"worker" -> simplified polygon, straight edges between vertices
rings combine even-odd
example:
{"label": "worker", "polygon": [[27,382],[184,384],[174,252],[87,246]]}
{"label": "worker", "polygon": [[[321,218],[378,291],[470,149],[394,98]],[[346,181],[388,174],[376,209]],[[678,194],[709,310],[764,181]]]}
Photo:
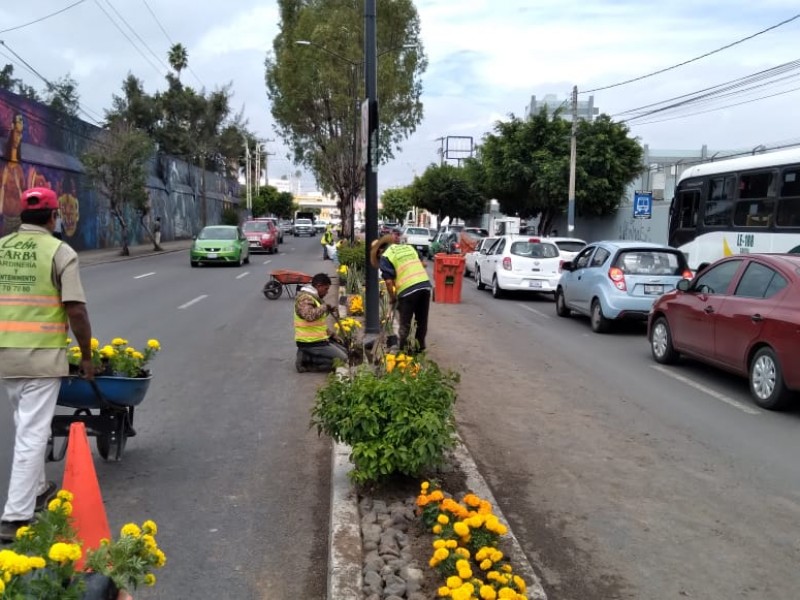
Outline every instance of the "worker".
{"label": "worker", "polygon": [[324,232],[321,238],[321,243],[323,250],[323,260],[329,260],[328,246],[332,246],[334,242],[333,230],[331,224],[327,224]]}
{"label": "worker", "polygon": [[338,320],[338,308],[325,304],[324,299],[331,285],[331,278],[326,273],[318,273],[312,277],[310,284],[303,286],[295,299],[294,308],[294,326],[297,351],[295,367],[298,372],[317,371],[331,371],[337,359],[347,364],[348,354],[344,347],[332,340],[332,336],[328,329],[327,315],[331,315]]}

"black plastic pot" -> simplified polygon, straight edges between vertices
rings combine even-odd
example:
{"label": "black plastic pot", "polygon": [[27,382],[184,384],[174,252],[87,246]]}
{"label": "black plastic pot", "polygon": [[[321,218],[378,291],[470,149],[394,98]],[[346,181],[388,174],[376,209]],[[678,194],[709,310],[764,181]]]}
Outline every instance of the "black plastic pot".
{"label": "black plastic pot", "polygon": [[82,600],[116,600],[118,596],[119,591],[112,579],[104,575],[97,573],[85,573],[84,578],[86,588]]}

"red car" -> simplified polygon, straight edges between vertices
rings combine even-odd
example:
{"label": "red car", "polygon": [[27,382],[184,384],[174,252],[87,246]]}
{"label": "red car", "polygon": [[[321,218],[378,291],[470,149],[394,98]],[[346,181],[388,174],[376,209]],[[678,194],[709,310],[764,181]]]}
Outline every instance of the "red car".
{"label": "red car", "polygon": [[749,378],[750,390],[756,404],[765,409],[780,410],[791,406],[793,392],[800,390],[800,256],[787,254],[743,254],[719,260],[705,268],[692,280],[679,280],[676,289],[661,296],[654,304],[648,319],[648,336],[653,357],[659,363],[673,363],[681,354]]}
{"label": "red car", "polygon": [[278,248],[280,236],[280,232],[272,219],[254,219],[245,222],[242,227],[243,232],[247,238],[250,252],[264,251],[271,254],[278,252]]}

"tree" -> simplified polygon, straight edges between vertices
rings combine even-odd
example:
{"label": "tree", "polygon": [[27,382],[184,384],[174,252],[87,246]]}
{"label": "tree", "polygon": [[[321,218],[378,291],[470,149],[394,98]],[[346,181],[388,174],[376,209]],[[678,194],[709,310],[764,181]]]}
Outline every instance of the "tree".
{"label": "tree", "polygon": [[82,160],[88,176],[93,185],[108,199],[111,214],[120,228],[122,243],[121,255],[125,256],[129,255],[128,240],[129,220],[131,213],[138,215],[144,230],[149,232],[155,250],[159,249],[148,227],[143,224],[148,211],[148,195],[146,190],[147,164],[153,152],[153,142],[147,135],[129,126],[117,125],[103,139],[98,141],[90,151],[83,155]]}
{"label": "tree", "polygon": [[80,109],[79,96],[77,89],[78,83],[69,75],[67,75],[48,85],[48,87],[45,98],[45,103],[56,111],[73,117],[77,117]]}
{"label": "tree", "polygon": [[[476,171],[487,195],[498,199],[503,212],[524,218],[539,217],[539,230],[545,232],[549,231],[555,217],[567,208],[570,158],[570,135],[571,123],[556,115],[550,118],[544,110],[525,121],[512,116],[509,121],[495,123],[494,133],[486,134],[480,147],[481,171]],[[626,185],[636,177],[641,170],[642,151],[637,141],[628,137],[628,129],[624,124],[614,123],[607,115],[602,115],[592,122],[582,122],[578,125],[576,177],[576,207],[579,214],[594,215],[607,214],[617,209]]]}
{"label": "tree", "polygon": [[482,215],[484,202],[481,195],[470,182],[464,170],[448,164],[439,165],[431,164],[420,177],[415,177],[411,187],[411,198],[413,205],[423,208],[437,215],[439,223],[446,217],[462,219],[466,220]]}
{"label": "tree", "polygon": [[413,207],[411,190],[407,187],[401,188],[393,188],[385,190],[381,197],[381,201],[382,207],[381,214],[385,219],[393,221],[404,221],[409,210]]}
{"label": "tree", "polygon": [[40,101],[39,95],[33,87],[26,84],[20,79],[13,77],[14,68],[12,64],[6,64],[0,71],[0,89],[5,89],[31,100]]}
{"label": "tree", "polygon": [[175,43],[170,49],[168,56],[168,61],[171,67],[175,70],[177,78],[179,81],[181,73],[188,65],[188,53],[185,47],[179,43]]}
{"label": "tree", "polygon": [[[273,43],[273,50],[266,60],[266,83],[276,130],[293,152],[295,161],[310,168],[322,190],[338,196],[344,236],[352,238],[351,219],[354,202],[364,186],[364,172],[360,162],[360,135],[359,100],[364,98],[362,61],[363,34],[358,24],[363,23],[362,3],[351,0],[280,0],[281,28]],[[378,157],[380,164],[390,160],[402,141],[414,132],[422,117],[421,76],[428,64],[419,41],[420,21],[412,0],[394,0],[381,5],[377,18],[379,66],[377,83],[380,94]],[[296,45],[297,40],[312,42],[308,45]],[[415,45],[411,50],[402,48],[408,44]]]}
{"label": "tree", "polygon": [[271,208],[271,212],[280,218],[291,219],[294,214],[298,209],[298,205],[294,202],[294,198],[291,192],[280,192],[277,197],[274,204]]}

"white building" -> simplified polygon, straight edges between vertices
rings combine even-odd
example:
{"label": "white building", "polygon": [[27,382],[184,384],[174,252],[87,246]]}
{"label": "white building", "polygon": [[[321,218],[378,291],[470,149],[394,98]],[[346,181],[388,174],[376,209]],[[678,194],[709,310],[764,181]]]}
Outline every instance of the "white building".
{"label": "white building", "polygon": [[[530,104],[525,107],[525,116],[529,118],[539,113],[544,106],[546,108],[548,116],[552,118],[556,110],[561,109],[560,115],[564,120],[572,121],[571,98],[561,100],[554,94],[546,94],[543,99],[537,99],[536,95],[532,95]],[[594,96],[590,96],[585,100],[578,99],[577,114],[578,118],[582,120],[592,121],[595,115],[599,115],[599,108],[594,105]]]}

